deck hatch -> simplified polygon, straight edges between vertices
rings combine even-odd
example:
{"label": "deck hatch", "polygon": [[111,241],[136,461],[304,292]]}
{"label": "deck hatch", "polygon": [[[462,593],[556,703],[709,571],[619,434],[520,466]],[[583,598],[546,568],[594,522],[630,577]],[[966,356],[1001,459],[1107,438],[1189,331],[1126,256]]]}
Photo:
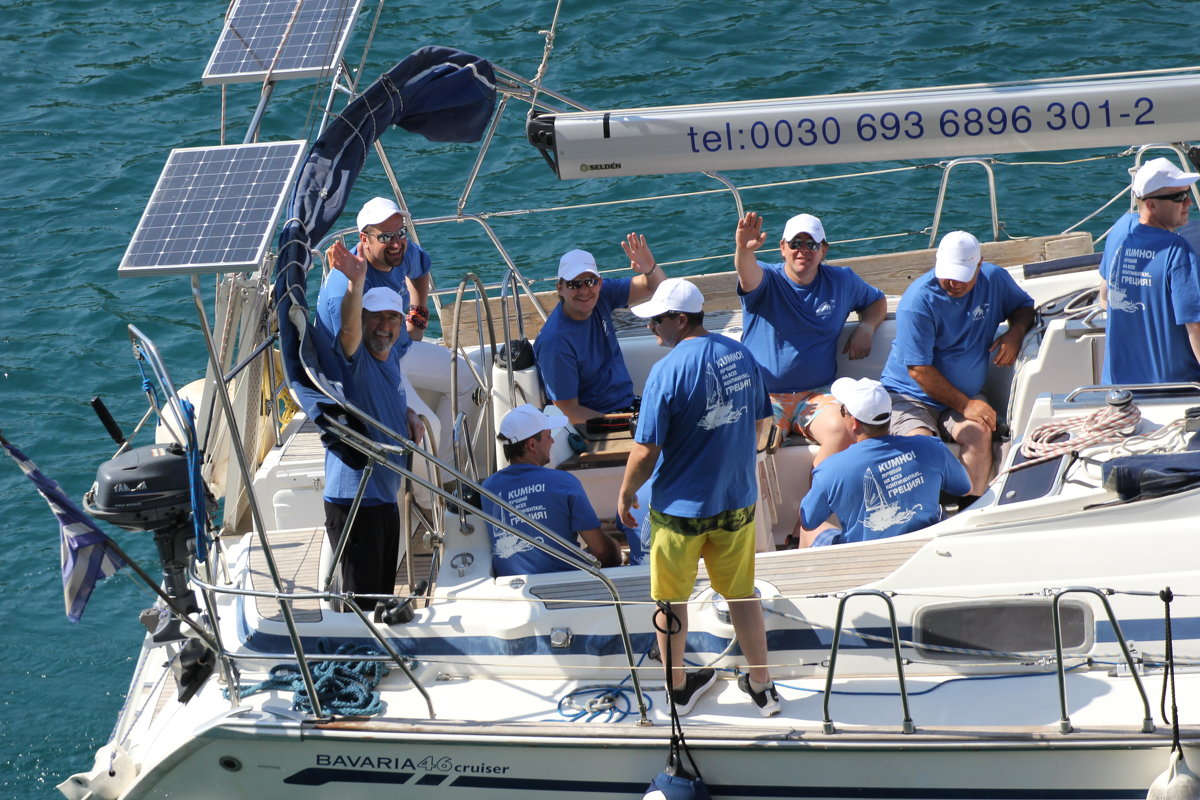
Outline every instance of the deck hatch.
{"label": "deck hatch", "polygon": [[[1022,654],[1054,654],[1055,648],[1051,598],[1008,598],[992,600],[977,600],[929,605],[920,609],[914,619],[913,638],[917,651],[923,658],[960,661],[967,657],[1001,660],[1023,660]],[[1094,642],[1094,624],[1092,610],[1084,601],[1065,599],[1060,604],[1064,653],[1078,654],[1090,652]],[[930,645],[972,651],[968,653],[946,652],[934,649]]]}

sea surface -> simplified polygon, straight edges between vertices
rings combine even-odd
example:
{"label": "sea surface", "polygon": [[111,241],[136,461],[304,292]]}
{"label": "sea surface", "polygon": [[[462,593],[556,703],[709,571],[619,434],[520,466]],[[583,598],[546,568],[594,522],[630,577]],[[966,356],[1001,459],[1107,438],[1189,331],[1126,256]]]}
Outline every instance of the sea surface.
{"label": "sea surface", "polygon": [[[0,0],[0,177],[0,263],[5,273],[0,311],[0,430],[78,499],[115,447],[86,404],[99,394],[128,432],[146,408],[125,330],[133,323],[158,343],[179,385],[202,374],[199,332],[186,278],[117,279],[116,267],[170,149],[220,143],[223,91],[198,81],[221,27],[225,3],[169,0]],[[594,108],[779,97],[1182,67],[1200,63],[1200,38],[1193,1],[1155,0],[1140,3],[946,0],[760,0],[751,4],[700,0],[563,0],[545,83]],[[45,504],[13,465],[0,461],[0,799],[56,798],[55,784],[91,765],[93,751],[106,742],[124,695],[142,634],[135,615],[152,599],[127,573],[100,584],[80,625],[63,617],[57,528]],[[559,254],[576,246],[591,249],[606,265],[621,266],[618,240],[631,230],[645,232],[661,261],[712,258],[680,266],[677,273],[729,267],[734,214],[729,199],[705,197],[663,212],[636,205],[522,216],[495,223],[517,263],[531,277],[551,276]],[[557,6],[544,0],[392,2],[384,10],[364,71],[367,81],[423,44],[457,45],[527,77],[537,69]],[[864,185],[835,181],[748,192],[746,202],[776,226],[801,209],[822,216],[837,257],[923,246],[937,188],[936,169],[882,176]],[[523,109],[514,107],[497,143],[498,163],[485,168],[466,208],[554,208],[572,202],[715,187],[710,179],[690,177],[559,182],[520,134]],[[1086,169],[1008,170],[998,177],[1002,218],[1009,233],[1022,236],[1061,231],[1122,190],[1126,161],[1101,161]],[[452,215],[475,149],[392,134],[384,140],[417,216]],[[503,264],[469,224],[421,228],[440,287],[451,287],[469,270],[495,281]],[[279,85],[262,129],[263,140],[309,137],[329,92],[325,83],[305,79]],[[983,195],[980,179],[956,178],[942,231],[963,226],[986,237],[988,218],[971,207]],[[225,92],[226,142],[242,142],[260,87],[244,83]],[[734,176],[744,183],[835,175],[843,169],[824,167]],[[152,572],[155,564],[149,537],[111,531]],[[387,188],[376,172],[360,181],[351,205]],[[1083,226],[1098,236],[1121,208],[1121,203]],[[347,57],[357,65],[368,25],[362,20]],[[872,242],[856,240],[897,230],[909,236]]]}

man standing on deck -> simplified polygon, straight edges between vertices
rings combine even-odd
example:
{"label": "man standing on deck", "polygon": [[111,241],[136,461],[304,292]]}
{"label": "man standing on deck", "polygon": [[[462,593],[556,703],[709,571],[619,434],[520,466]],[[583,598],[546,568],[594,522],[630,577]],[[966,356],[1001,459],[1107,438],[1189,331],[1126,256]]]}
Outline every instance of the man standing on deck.
{"label": "man standing on deck", "polygon": [[1182,172],[1164,157],[1145,162],[1135,175],[1132,189],[1138,205],[1137,218],[1121,218],[1106,241],[1100,268],[1100,300],[1109,309],[1102,382],[1106,383],[1200,382],[1200,258],[1187,240],[1173,231],[1188,222],[1192,185],[1200,178],[1200,174]]}
{"label": "man standing on deck", "polygon": [[611,311],[648,299],[666,275],[657,265],[644,237],[631,232],[621,244],[635,277],[604,280],[600,275],[594,257],[587,251],[576,249],[565,253],[559,262],[557,288],[560,302],[552,312],[535,340],[534,351],[542,382],[549,399],[576,425],[605,414],[635,411],[637,398],[617,340]]}
{"label": "man standing on deck", "polygon": [[[428,320],[427,298],[430,287],[431,258],[420,246],[408,240],[409,215],[388,198],[374,197],[357,214],[358,242],[352,252],[339,239],[326,251],[327,263],[334,267],[326,277],[318,298],[317,323],[330,337],[336,336],[341,324],[341,300],[347,289],[347,279],[335,263],[354,259],[365,267],[365,290],[380,287],[390,288],[400,296],[405,307],[405,325],[400,329],[395,345],[403,356],[403,372],[409,405],[430,420],[437,435],[437,453],[449,461],[452,436],[450,385],[451,354],[445,347],[422,340]],[[476,419],[480,408],[473,396],[478,383],[464,359],[457,359],[458,407],[471,423]],[[444,397],[437,409],[430,409],[414,389],[429,390]]]}
{"label": "man standing on deck", "polygon": [[[988,370],[988,353],[994,353],[993,363],[1004,368],[1014,363],[1024,336],[1034,322],[1033,300],[1004,269],[982,260],[979,240],[965,231],[947,233],[938,246],[934,269],[914,280],[903,295],[896,312],[896,337],[880,380],[892,396],[892,432],[897,435],[940,435],[961,444],[960,457],[971,480],[971,493],[963,498],[960,509],[984,492],[993,466],[992,435],[997,425],[997,413],[982,393]],[[997,337],[998,324],[1007,319],[1008,331]]]}
{"label": "man standing on deck", "polygon": [[[931,437],[889,436],[892,399],[877,380],[842,378],[835,380],[830,390],[840,404],[840,413],[855,441],[847,450],[834,454],[814,470],[812,485],[800,504],[801,547],[881,539],[917,530],[938,522],[941,517],[940,492],[962,496],[970,489],[970,478],[945,444]],[[842,527],[833,526],[825,520],[835,513]]]}
{"label": "man standing on deck", "polygon": [[712,668],[686,674],[683,664],[688,626],[687,602],[694,588],[699,559],[703,556],[712,588],[727,599],[738,643],[749,664],[749,673],[740,675],[738,687],[750,695],[762,716],[777,715],[781,706],[766,664],[768,654],[762,608],[754,593],[754,519],[757,490],[755,464],[758,431],[772,415],[761,372],[751,353],[742,344],[703,329],[703,296],[693,284],[678,278],[663,281],[648,302],[632,307],[632,313],[647,320],[660,345],[673,349],[652,367],[645,389],[642,409],[618,500],[618,514],[625,525],[632,526],[637,491],[653,473],[650,506],[651,595],[661,606],[654,616],[660,653],[673,668],[667,678],[678,714],[686,714],[717,679]]}
{"label": "man standing on deck", "polygon": [[760,216],[750,211],[738,223],[735,238],[735,262],[745,330],[742,340],[762,366],[781,439],[796,432],[819,444],[814,466],[853,442],[837,411],[838,403],[828,392],[836,373],[838,339],[851,310],[858,313],[859,323],[841,351],[853,360],[869,356],[874,332],[887,314],[886,300],[882,292],[866,283],[853,270],[823,263],[829,247],[821,220],[809,214],[796,215],[787,221],[779,246],[784,261],[781,265],[758,262],[755,253],[767,241]]}
{"label": "man standing on deck", "polygon": [[[482,486],[557,536],[547,543],[542,533],[515,516],[511,516],[487,498],[483,498],[483,510],[492,516],[508,522],[531,537],[560,551],[580,555],[575,545],[576,535],[582,539],[588,551],[605,567],[620,566],[621,554],[616,542],[601,531],[600,523],[578,478],[568,472],[547,468],[554,439],[551,432],[570,424],[564,415],[548,416],[529,403],[511,409],[500,422],[498,436],[510,465],[492,474]],[[494,573],[499,576],[553,572],[570,569],[569,564],[506,531],[488,523]]]}
{"label": "man standing on deck", "polygon": [[[377,287],[364,292],[366,265],[362,258],[333,260],[333,266],[345,277],[347,288],[341,301],[339,334],[331,341],[332,357],[339,366],[346,399],[398,434],[421,441],[414,412],[407,405],[401,377],[400,360],[403,350],[397,346],[406,313],[402,297],[390,288]],[[370,475],[352,525],[347,529],[347,519],[363,473],[347,465],[335,451],[326,449],[324,498],[326,534],[335,553],[343,536],[348,536],[341,567],[342,591],[366,594],[393,594],[399,549],[400,517],[396,498],[400,485],[400,475],[384,466],[377,466]],[[370,438],[388,445],[398,443],[368,424]],[[363,597],[359,602],[364,610],[374,609],[376,600]],[[389,459],[401,465],[403,456],[393,455]]]}

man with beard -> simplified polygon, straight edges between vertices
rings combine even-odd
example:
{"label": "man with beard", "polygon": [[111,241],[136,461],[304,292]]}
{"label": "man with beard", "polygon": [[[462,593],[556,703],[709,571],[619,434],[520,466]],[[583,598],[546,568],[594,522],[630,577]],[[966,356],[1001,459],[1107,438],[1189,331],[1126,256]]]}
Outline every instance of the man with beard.
{"label": "man with beard", "polygon": [[[331,264],[344,276],[347,288],[341,300],[339,332],[330,344],[332,352],[328,354],[338,366],[346,399],[400,436],[421,440],[414,413],[407,405],[399,364],[403,351],[398,345],[406,314],[402,297],[389,287],[376,287],[364,292],[367,267],[363,258],[335,258]],[[363,472],[350,466],[333,449],[326,449],[324,498],[326,535],[334,552],[343,536],[348,537],[341,564],[342,591],[360,594],[393,594],[400,540],[400,518],[397,499],[401,476],[381,464],[371,472],[352,524],[346,524]],[[394,445],[399,442],[368,424],[369,437],[379,442]],[[362,598],[358,601],[364,610],[375,608],[375,598]],[[403,466],[404,456],[391,454],[390,460]]]}

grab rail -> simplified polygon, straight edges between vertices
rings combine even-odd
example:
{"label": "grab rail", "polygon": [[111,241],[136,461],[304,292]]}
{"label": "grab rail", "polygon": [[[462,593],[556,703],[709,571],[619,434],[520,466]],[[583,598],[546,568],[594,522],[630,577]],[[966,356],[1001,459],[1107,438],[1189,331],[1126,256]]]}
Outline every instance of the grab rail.
{"label": "grab rail", "polygon": [[959,166],[967,164],[975,164],[983,167],[987,175],[992,225],[992,241],[998,241],[1002,226],[999,221],[994,172],[992,168],[993,159],[974,157],[967,157],[954,159],[944,163],[943,170],[936,202],[929,243],[930,249],[935,246],[950,174],[953,169]]}
{"label": "grab rail", "polygon": [[830,702],[846,604],[852,597],[865,596],[875,596],[884,600],[888,610],[897,675],[899,682],[903,712],[902,733],[907,734],[915,733],[915,728],[910,713],[900,647],[900,639],[894,605],[889,595],[882,591],[871,589],[859,589],[848,592],[840,598],[834,625],[834,634],[831,644],[823,701],[823,731],[827,734],[837,733],[830,714]]}
{"label": "grab rail", "polygon": [[1147,696],[1135,666],[1122,630],[1107,598],[1098,588],[1080,586],[1061,589],[1055,592],[1053,599],[1053,616],[1058,686],[1060,705],[1060,732],[1064,734],[1072,733],[1073,729],[1068,716],[1065,680],[1065,670],[1063,661],[1060,610],[1060,598],[1070,593],[1090,593],[1099,598],[1104,608],[1143,702],[1144,716],[1142,723],[1142,733],[1152,733],[1155,729]]}

